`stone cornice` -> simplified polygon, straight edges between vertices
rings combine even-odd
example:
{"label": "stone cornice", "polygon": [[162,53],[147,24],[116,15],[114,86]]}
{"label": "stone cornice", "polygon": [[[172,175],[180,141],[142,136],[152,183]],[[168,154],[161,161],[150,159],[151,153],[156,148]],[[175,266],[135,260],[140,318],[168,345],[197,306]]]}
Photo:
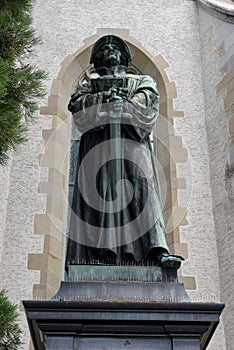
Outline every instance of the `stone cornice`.
{"label": "stone cornice", "polygon": [[205,7],[211,10],[216,11],[230,17],[229,16],[233,18],[231,19],[229,18],[229,21],[233,21],[234,13],[234,3],[228,1],[216,0],[198,0],[198,3],[202,4]]}

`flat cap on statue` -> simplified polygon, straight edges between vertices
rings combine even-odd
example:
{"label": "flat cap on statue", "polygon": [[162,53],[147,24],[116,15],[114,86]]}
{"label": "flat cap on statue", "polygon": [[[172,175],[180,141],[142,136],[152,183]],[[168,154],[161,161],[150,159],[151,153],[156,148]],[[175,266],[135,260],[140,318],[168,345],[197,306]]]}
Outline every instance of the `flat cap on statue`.
{"label": "flat cap on statue", "polygon": [[121,64],[127,67],[129,63],[130,61],[131,63],[131,53],[129,48],[126,42],[121,38],[114,35],[105,35],[96,41],[92,49],[90,60],[90,64],[94,63],[95,68],[99,66],[99,62],[101,57],[102,49],[105,44],[112,44],[117,46],[121,52],[122,53],[121,58]]}

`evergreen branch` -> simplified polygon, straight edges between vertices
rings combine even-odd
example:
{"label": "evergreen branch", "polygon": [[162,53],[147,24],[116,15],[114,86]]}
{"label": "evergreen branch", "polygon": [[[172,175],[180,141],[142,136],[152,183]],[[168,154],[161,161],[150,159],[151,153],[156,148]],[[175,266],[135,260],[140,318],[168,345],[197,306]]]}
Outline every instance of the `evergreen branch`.
{"label": "evergreen branch", "polygon": [[15,350],[20,349],[22,342],[21,335],[22,337],[22,332],[17,322],[18,316],[17,305],[10,303],[6,295],[6,291],[2,290],[0,293],[0,350]]}
{"label": "evergreen branch", "polygon": [[31,12],[33,0],[23,0],[19,1],[11,0],[0,0],[0,101],[0,165],[6,165],[11,150],[15,150],[19,145],[27,140],[27,127],[26,123],[35,119],[35,112],[38,108],[38,99],[45,95],[45,89],[43,83],[47,76],[43,70],[35,69],[31,64],[25,64],[26,58],[28,62],[28,56],[32,51],[35,45],[41,44],[41,40],[36,36],[32,24]]}

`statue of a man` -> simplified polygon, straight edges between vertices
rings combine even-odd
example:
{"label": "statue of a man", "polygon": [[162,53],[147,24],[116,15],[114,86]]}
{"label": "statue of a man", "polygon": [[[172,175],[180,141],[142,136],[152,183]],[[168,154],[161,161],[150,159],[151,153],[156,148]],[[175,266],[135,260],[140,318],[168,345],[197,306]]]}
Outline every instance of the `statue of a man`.
{"label": "statue of a man", "polygon": [[69,264],[152,264],[163,267],[180,267],[182,258],[169,254],[165,234],[165,229],[159,187],[153,161],[150,136],[158,114],[159,104],[159,95],[155,81],[150,76],[127,74],[128,65],[131,60],[131,53],[125,41],[115,35],[106,35],[98,40],[93,46],[90,63],[93,63],[98,77],[91,79],[91,82],[78,86],[76,92],[72,95],[68,108],[72,112],[75,124],[82,133],[79,150],[78,165],[72,208],[67,249],[66,263],[67,269]]}

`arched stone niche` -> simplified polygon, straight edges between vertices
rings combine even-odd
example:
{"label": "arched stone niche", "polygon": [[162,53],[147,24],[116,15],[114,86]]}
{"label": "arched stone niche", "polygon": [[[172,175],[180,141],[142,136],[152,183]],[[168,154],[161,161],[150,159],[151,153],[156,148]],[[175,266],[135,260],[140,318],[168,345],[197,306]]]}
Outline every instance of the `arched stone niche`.
{"label": "arched stone niche", "polygon": [[[179,254],[187,258],[187,245],[180,242],[180,226],[187,225],[186,216],[186,208],[178,207],[178,190],[186,188],[185,179],[177,178],[176,164],[187,161],[187,150],[182,147],[182,140],[180,136],[175,136],[173,128],[174,118],[183,117],[183,112],[173,110],[173,99],[177,97],[175,84],[169,80],[165,70],[169,65],[160,54],[154,57],[137,41],[129,35],[129,31],[121,29],[99,29],[96,34],[85,40],[83,46],[73,54],[66,57],[62,64],[57,78],[53,80],[47,106],[40,108],[41,115],[52,116],[52,127],[48,130],[43,130],[42,134],[45,145],[45,152],[39,156],[40,167],[48,167],[48,181],[39,184],[39,193],[46,193],[46,213],[35,214],[34,229],[34,234],[44,234],[44,251],[40,254],[30,253],[28,257],[28,269],[40,270],[40,283],[33,286],[33,298],[49,299],[55,294],[63,278],[68,204],[68,178],[71,120],[71,115],[67,109],[71,93],[78,81],[89,67],[90,52],[95,41],[100,37],[108,33],[118,35],[127,41],[132,53],[132,64],[140,73],[152,76],[156,80],[160,94],[160,113],[156,126],[155,135],[156,133],[155,151],[160,167],[159,175],[165,185],[162,189],[164,201],[164,212],[166,223],[168,241],[171,253]],[[194,277],[180,276],[180,280],[184,282],[187,289],[194,289]]]}

